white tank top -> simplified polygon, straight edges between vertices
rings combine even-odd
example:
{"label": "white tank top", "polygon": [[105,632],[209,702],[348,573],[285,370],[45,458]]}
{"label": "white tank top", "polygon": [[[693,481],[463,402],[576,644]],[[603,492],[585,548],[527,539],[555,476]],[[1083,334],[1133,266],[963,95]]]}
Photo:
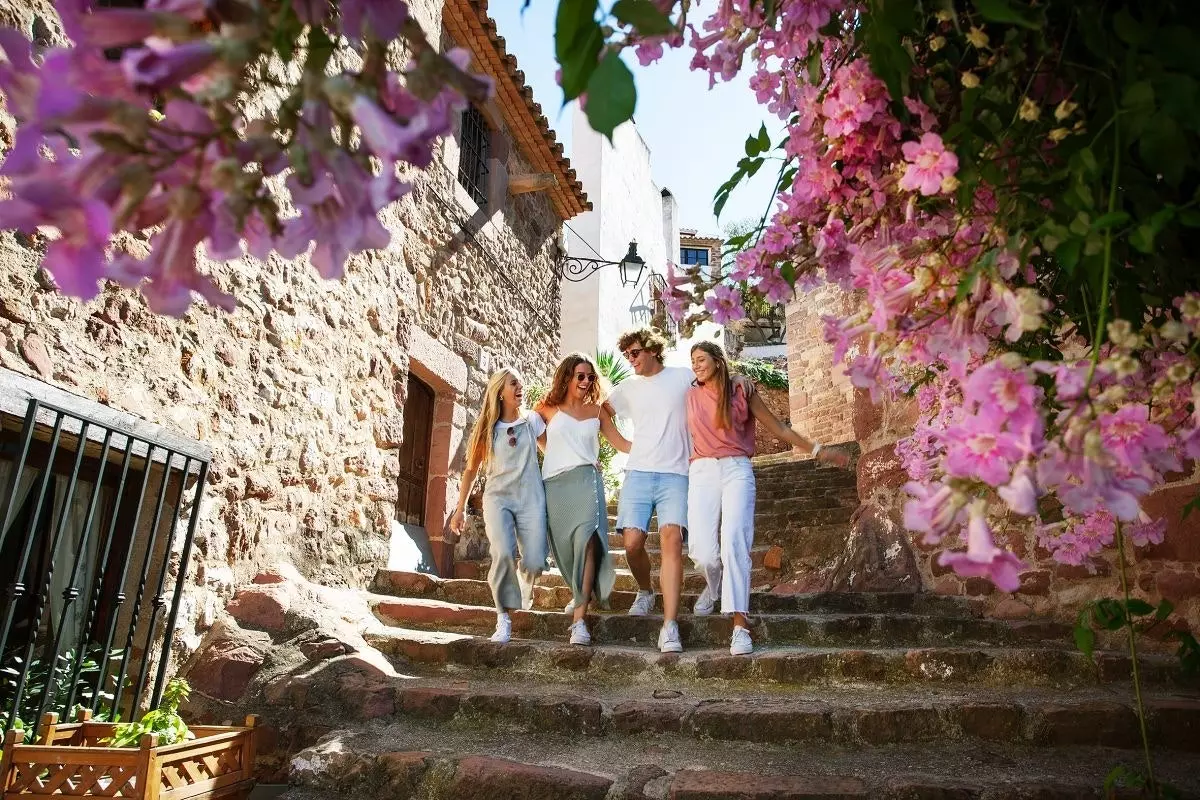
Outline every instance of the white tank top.
{"label": "white tank top", "polygon": [[547,425],[546,440],[542,469],[544,480],[576,467],[583,465],[593,465],[599,460],[599,419],[578,420],[559,409]]}

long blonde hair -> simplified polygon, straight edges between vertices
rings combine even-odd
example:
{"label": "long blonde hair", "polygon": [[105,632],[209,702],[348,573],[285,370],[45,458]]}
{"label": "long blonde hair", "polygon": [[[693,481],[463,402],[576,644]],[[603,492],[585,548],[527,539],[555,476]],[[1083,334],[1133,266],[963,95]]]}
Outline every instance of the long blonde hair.
{"label": "long blonde hair", "polygon": [[732,426],[732,394],[733,390],[728,360],[722,348],[713,342],[701,341],[692,346],[689,354],[694,354],[696,350],[701,350],[713,359],[716,365],[715,374],[710,382],[716,384],[717,394],[717,401],[714,421],[719,429],[729,430]]}
{"label": "long blonde hair", "polygon": [[523,380],[520,373],[515,367],[505,366],[491,375],[484,393],[481,411],[469,439],[467,449],[467,467],[486,467],[493,457],[493,429],[500,418],[502,407],[501,394],[509,376],[514,377],[519,381]]}

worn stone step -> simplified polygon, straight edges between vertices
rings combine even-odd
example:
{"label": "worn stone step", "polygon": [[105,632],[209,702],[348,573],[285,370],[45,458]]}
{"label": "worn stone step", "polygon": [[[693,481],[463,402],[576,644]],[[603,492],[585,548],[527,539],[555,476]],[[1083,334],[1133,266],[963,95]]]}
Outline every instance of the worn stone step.
{"label": "worn stone step", "polygon": [[[966,598],[944,596],[928,593],[867,593],[837,592],[794,594],[776,594],[764,592],[752,592],[750,598],[751,613],[901,613],[961,617],[980,617],[979,605]],[[371,586],[374,592],[402,597],[422,597],[469,605],[491,605],[490,589],[484,580],[441,579],[430,574],[402,571],[379,570]],[[545,602],[535,602],[535,607],[542,610],[561,609],[570,599],[569,590],[535,586],[535,598],[545,597]],[[635,593],[617,591],[610,598],[611,610],[626,611],[632,602]],[[691,610],[698,595],[686,593],[681,599],[681,606]],[[656,607],[661,610],[661,595],[656,593]]]}
{"label": "worn stone step", "polygon": [[[873,688],[854,688],[780,696],[748,695],[707,695],[680,691],[598,693],[587,689],[570,693],[491,682],[456,682],[455,686],[397,678],[393,683],[395,713],[416,719],[446,723],[470,721],[481,726],[511,726],[529,732],[547,729],[586,736],[653,734],[771,744],[816,742],[862,747],[975,738],[988,741],[1052,746],[1079,745],[1123,748],[1141,747],[1133,698],[1095,690],[1064,694],[1046,690],[938,689],[880,694]],[[1200,753],[1200,730],[1200,699],[1151,693],[1144,696],[1150,744],[1161,749]]]}
{"label": "worn stone step", "polygon": [[[866,800],[941,800],[963,798],[1008,800],[1100,798],[1104,778],[1115,765],[1137,770],[1140,758],[1136,752],[1081,746],[1045,749],[1036,746],[964,739],[933,748],[924,742],[863,750],[818,742],[801,747],[672,737],[675,746],[660,746],[651,738],[581,736],[550,730],[527,734],[398,719],[357,732],[335,731],[293,758],[289,779],[292,787],[283,797],[305,800],[336,796],[372,800],[401,797],[452,800],[605,800],[609,798],[667,798],[671,800]],[[1188,798],[1200,797],[1200,758],[1190,754],[1158,755],[1158,774]]]}
{"label": "worn stone step", "polygon": [[[759,648],[750,656],[730,656],[726,647],[691,648],[680,654],[662,654],[650,646],[597,645],[589,648],[568,645],[566,635],[555,641],[515,640],[505,644],[494,643],[482,636],[392,627],[366,634],[368,642],[409,669],[472,669],[553,682],[586,680],[659,685],[666,682],[732,682],[749,685],[818,686],[848,683],[866,683],[893,686],[905,684],[1074,687],[1098,684],[1128,684],[1131,660],[1123,653],[1099,652],[1095,664],[1073,650],[1039,647],[892,647],[855,649],[778,647]],[[1182,683],[1176,658],[1145,654],[1138,659],[1142,676],[1151,685],[1194,687],[1194,682]]]}
{"label": "worn stone step", "polygon": [[766,516],[776,512],[799,514],[817,510],[848,507],[855,508],[859,505],[857,496],[845,494],[826,494],[820,495],[808,494],[801,496],[790,495],[782,492],[768,496],[759,496],[756,500],[755,512],[756,520],[761,516]]}
{"label": "worn stone step", "polygon": [[[921,615],[860,613],[854,614],[759,614],[752,621],[752,636],[759,645],[799,645],[833,647],[983,645],[1023,645],[1042,644],[1071,646],[1071,626],[1047,621],[1010,621],[980,618],[933,617]],[[374,598],[371,605],[377,617],[386,623],[402,626],[481,635],[491,634],[495,626],[495,611],[491,607],[459,604],[424,598],[388,598]],[[598,643],[656,643],[663,618],[655,615],[635,617],[620,613],[597,615],[589,622],[593,640]],[[557,640],[566,638],[571,618],[553,611],[512,611],[513,635],[520,638]],[[728,643],[732,630],[732,618],[722,616],[697,617],[684,613],[679,620],[680,635],[685,646],[713,646]]]}
{"label": "worn stone step", "polygon": [[[707,583],[705,576],[693,569],[689,569],[690,561],[685,560],[685,570],[683,578],[682,591],[686,594],[698,594],[703,591]],[[614,590],[618,592],[636,592],[639,584],[628,569],[615,569],[616,575]],[[568,585],[557,569],[550,569],[538,578],[537,585],[549,588],[564,588]],[[752,569],[750,579],[751,589],[764,589],[772,584],[772,572],[764,569]],[[652,586],[658,591],[659,586],[657,569],[653,569],[651,575]]]}
{"label": "worn stone step", "polygon": [[840,506],[832,508],[815,509],[794,513],[784,510],[756,514],[755,519],[756,537],[764,530],[792,530],[805,527],[849,522],[856,508]]}

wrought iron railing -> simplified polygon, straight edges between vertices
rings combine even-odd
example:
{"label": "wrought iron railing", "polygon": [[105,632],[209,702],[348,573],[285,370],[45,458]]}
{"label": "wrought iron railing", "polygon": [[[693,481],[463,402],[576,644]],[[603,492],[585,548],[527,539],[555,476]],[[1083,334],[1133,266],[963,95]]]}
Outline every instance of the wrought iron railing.
{"label": "wrought iron railing", "polygon": [[104,422],[31,398],[22,424],[0,428],[0,591],[4,600],[0,621],[0,721],[5,732],[20,723],[35,730],[46,710],[65,715],[80,705],[102,719],[135,719],[141,699],[156,705],[163,689],[208,467],[206,451],[157,441],[112,421]]}

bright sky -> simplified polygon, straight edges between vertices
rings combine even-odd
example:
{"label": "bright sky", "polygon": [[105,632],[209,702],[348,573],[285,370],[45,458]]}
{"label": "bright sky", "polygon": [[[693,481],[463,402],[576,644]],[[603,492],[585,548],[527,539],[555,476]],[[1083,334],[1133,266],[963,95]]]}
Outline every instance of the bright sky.
{"label": "bright sky", "polygon": [[[766,209],[775,175],[766,163],[752,181],[736,190],[726,205],[718,222],[712,213],[712,199],[718,187],[731,175],[744,152],[744,140],[766,122],[774,142],[782,131],[782,122],[765,114],[748,86],[746,73],[730,84],[720,83],[710,92],[707,74],[688,70],[692,50],[687,47],[667,52],[663,59],[648,68],[641,68],[631,54],[626,60],[634,72],[638,96],[635,118],[639,131],[650,149],[654,180],[673,193],[681,209],[681,227],[697,228],[701,233],[718,234],[726,224],[750,217],[759,218]],[[508,52],[514,55],[568,155],[571,151],[571,114],[561,110],[562,92],[556,83],[553,35],[557,0],[534,0],[522,16],[522,0],[491,0],[489,11],[506,41]]]}

